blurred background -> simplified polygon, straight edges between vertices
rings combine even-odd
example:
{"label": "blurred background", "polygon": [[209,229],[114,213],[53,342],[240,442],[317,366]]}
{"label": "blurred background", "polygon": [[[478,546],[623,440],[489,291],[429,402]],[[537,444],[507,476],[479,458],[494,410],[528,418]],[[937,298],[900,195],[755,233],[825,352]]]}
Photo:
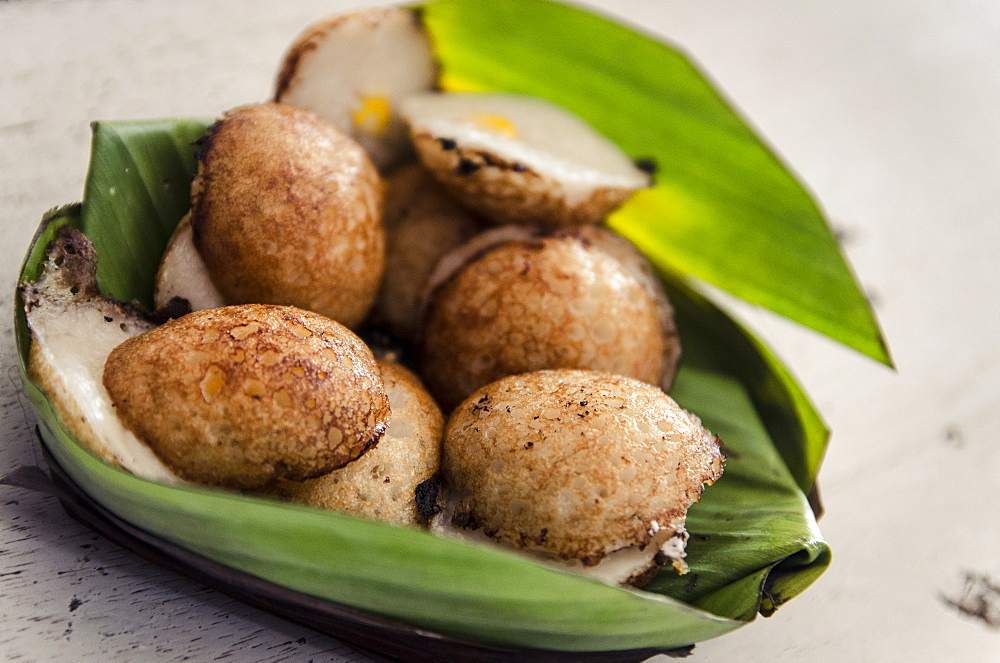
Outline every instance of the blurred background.
{"label": "blurred background", "polygon": [[[879,317],[897,366],[895,372],[770,314],[735,303],[740,313],[795,371],[833,431],[820,483],[827,512],[819,525],[834,551],[834,565],[809,589],[770,618],[695,648],[694,661],[1000,661],[1000,266],[1000,5],[994,0],[865,2],[611,0],[580,2],[681,46],[799,175],[822,205]],[[40,465],[28,403],[20,393],[10,320],[16,270],[42,212],[81,197],[92,120],[216,114],[232,106],[268,98],[281,55],[295,36],[318,17],[375,2],[327,0],[278,3],[258,1],[18,0],[0,2],[0,210],[2,341],[0,348],[0,476],[18,465]],[[0,485],[0,659],[32,661],[365,661],[364,657],[331,639],[240,604],[125,553],[68,518],[52,497]]]}

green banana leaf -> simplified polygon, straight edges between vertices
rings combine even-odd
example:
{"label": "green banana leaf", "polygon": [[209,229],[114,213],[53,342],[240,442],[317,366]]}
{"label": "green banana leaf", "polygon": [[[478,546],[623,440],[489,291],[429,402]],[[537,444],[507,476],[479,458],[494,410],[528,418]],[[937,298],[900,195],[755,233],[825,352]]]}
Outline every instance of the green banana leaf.
{"label": "green banana leaf", "polygon": [[807,494],[812,492],[830,433],[806,395],[788,371],[766,346],[676,275],[664,274],[664,284],[674,307],[683,338],[684,363],[730,376],[744,385],[769,434],[800,489]]}
{"label": "green banana leaf", "polygon": [[[743,386],[725,370],[712,367],[695,355],[680,373],[673,395],[726,439],[727,472],[691,511],[690,575],[674,579],[661,574],[647,592],[613,588],[538,564],[513,554],[437,538],[427,533],[222,491],[161,485],[133,476],[104,463],[74,441],[57,418],[48,399],[24,373],[30,339],[21,311],[17,323],[24,383],[50,452],[79,486],[116,515],[150,533],[212,559],[276,583],[343,604],[370,610],[419,627],[479,642],[512,646],[596,651],[648,647],[676,647],[717,636],[743,624],[804,589],[829,564],[829,554],[802,493]],[[164,240],[160,220],[178,200],[165,203],[152,214],[140,207],[99,214],[104,206],[136,198],[115,195],[60,209],[47,216],[22,268],[22,282],[38,277],[43,248],[59,225],[70,224],[111,239],[121,223],[120,241],[108,240],[98,260],[117,286],[102,285],[118,298],[148,288]],[[190,131],[191,121],[127,122],[127,131],[118,131],[117,123],[97,123],[91,177],[114,178],[102,169],[118,174],[116,190],[149,188],[176,165],[175,139]],[[725,344],[746,343],[747,333],[731,322],[718,333]],[[699,317],[698,309],[679,307],[682,337]],[[135,157],[151,144],[161,148],[140,166]],[[124,173],[146,172],[147,182],[132,182]],[[713,316],[728,319],[706,301],[699,302]],[[798,416],[789,400],[786,417]]]}
{"label": "green banana leaf", "polygon": [[576,112],[635,158],[652,159],[658,168],[655,188],[641,193],[610,219],[611,226],[640,246],[661,267],[701,279],[827,335],[884,363],[891,360],[868,302],[860,290],[819,208],[803,187],[684,55],[667,44],[583,10],[544,0],[437,0],[419,6],[442,66],[441,83],[448,90],[502,91],[541,96]]}
{"label": "green banana leaf", "polygon": [[[190,207],[190,182],[195,172],[196,141],[203,136],[212,119],[181,119],[156,122],[95,122],[92,126],[93,135],[90,166],[85,185],[82,224],[99,255],[128,253],[128,261],[101,261],[98,266],[98,281],[104,294],[113,293],[115,298],[125,302],[136,301],[151,310],[153,303],[153,287],[158,262],[173,230]],[[137,226],[129,221],[137,214],[148,222]],[[119,269],[120,264],[127,264],[127,270]]]}
{"label": "green banana leaf", "polygon": [[[272,582],[342,604],[369,610],[414,626],[486,644],[585,651],[681,646],[721,635],[769,613],[805,589],[829,565],[830,555],[804,495],[812,488],[826,441],[826,430],[802,390],[768,348],[685,281],[692,274],[661,255],[671,233],[665,228],[668,212],[654,209],[649,232],[631,235],[643,251],[658,259],[676,308],[686,358],[671,394],[725,440],[726,473],[689,512],[689,575],[662,573],[643,591],[610,587],[501,551],[438,538],[427,533],[219,490],[159,485],[111,467],[88,452],[67,433],[48,400],[26,373],[30,336],[19,306],[16,322],[22,377],[48,449],[71,478],[104,507],[145,531],[214,560]],[[84,203],[47,213],[23,264],[20,283],[37,278],[45,245],[61,224],[80,227],[95,243],[99,256],[98,279],[104,293],[148,304],[158,259],[173,228],[186,211],[197,140],[209,121],[183,120],[96,123]],[[468,11],[549,21],[544,31],[560,45],[579,22],[595,46],[612,39],[650,41],[632,32],[576,10],[545,2],[475,2],[445,0],[421,6],[443,60],[446,83],[458,80],[450,63],[461,52]],[[495,26],[480,33],[480,41],[497,39],[498,49],[485,51],[461,73],[465,81],[487,81],[503,56],[504,31]],[[618,104],[623,126],[649,126],[649,116]],[[789,176],[780,168],[747,183],[768,191]],[[615,86],[625,74],[610,68],[591,87]],[[559,98],[565,77],[553,76],[537,84]],[[681,97],[688,79],[655,83]],[[800,258],[815,249],[818,263],[829,259],[823,247],[799,247]],[[704,241],[725,246],[727,234],[709,230]],[[624,85],[644,89],[655,84],[626,78]],[[718,102],[718,96],[706,93],[690,102]],[[537,58],[545,59],[550,38],[542,49],[530,44]],[[768,273],[773,259],[756,267]],[[721,122],[733,114],[716,110]],[[663,57],[674,52],[659,45]]]}

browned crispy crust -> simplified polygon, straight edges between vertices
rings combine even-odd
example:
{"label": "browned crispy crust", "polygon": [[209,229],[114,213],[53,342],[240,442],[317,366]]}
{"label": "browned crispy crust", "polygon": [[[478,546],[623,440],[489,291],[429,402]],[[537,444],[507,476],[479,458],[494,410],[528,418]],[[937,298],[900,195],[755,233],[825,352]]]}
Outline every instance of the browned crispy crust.
{"label": "browned crispy crust", "polygon": [[397,363],[386,361],[378,361],[392,409],[392,422],[377,446],[352,463],[323,476],[303,482],[281,481],[274,488],[275,492],[300,502],[323,508],[342,511],[362,517],[403,525],[423,525],[427,522],[417,498],[418,488],[438,474],[443,421],[440,410],[415,375]]}
{"label": "browned crispy crust", "polygon": [[648,543],[659,531],[681,532],[689,505],[699,500],[704,486],[721,477],[723,461],[718,438],[703,428],[697,418],[683,410],[656,387],[629,378],[591,371],[558,370],[534,372],[505,378],[476,391],[453,412],[446,426],[442,466],[447,485],[461,496],[467,526],[480,527],[488,537],[520,547],[547,552],[592,565],[614,550]]}
{"label": "browned crispy crust", "polygon": [[384,268],[385,238],[381,223],[382,190],[380,177],[360,145],[308,111],[281,104],[264,104],[233,109],[209,129],[198,152],[199,172],[193,182],[191,220],[195,244],[225,301],[235,304],[257,302],[292,305],[320,313],[351,327],[360,323],[373,304]]}
{"label": "browned crispy crust", "polygon": [[[43,271],[43,280],[47,281],[46,287],[64,291],[63,294],[69,296],[72,288],[79,297],[99,297],[100,293],[96,281],[97,254],[90,240],[77,228],[67,225],[59,228],[54,239],[49,242],[45,249],[46,260]],[[32,296],[32,287],[37,288],[38,282],[31,282],[20,287],[28,312],[35,304],[35,300]]]}
{"label": "browned crispy crust", "polygon": [[664,351],[658,384],[667,392],[671,388],[679,366],[682,350],[679,333],[676,324],[674,311],[667,297],[659,276],[655,273],[649,260],[628,240],[601,227],[588,227],[578,229],[579,236],[586,242],[590,242],[609,255],[614,257],[626,272],[645,290],[650,301],[654,302],[664,342]]}
{"label": "browned crispy crust", "polygon": [[537,223],[553,225],[581,225],[598,223],[633,194],[633,188],[605,187],[597,188],[583,201],[571,203],[566,199],[557,183],[524,164],[507,160],[495,154],[483,150],[466,148],[449,139],[435,136],[427,132],[414,132],[412,136],[416,150],[422,162],[453,195],[469,207],[495,223]]}
{"label": "browned crispy crust", "polygon": [[194,312],[119,345],[107,359],[103,380],[122,421],[179,475],[194,482],[237,488],[256,488],[277,477],[300,479],[317,476],[354,460],[380,439],[389,421],[389,404],[375,360],[364,343],[343,326],[321,316],[292,307],[261,305],[244,305]]}
{"label": "browned crispy crust", "polygon": [[421,369],[424,379],[445,408],[452,407],[475,389],[508,375],[549,368],[579,368],[608,371],[659,385],[673,378],[680,349],[672,312],[663,291],[641,256],[626,241],[599,227],[538,229],[522,240],[506,240],[477,252],[429,295],[424,319]]}

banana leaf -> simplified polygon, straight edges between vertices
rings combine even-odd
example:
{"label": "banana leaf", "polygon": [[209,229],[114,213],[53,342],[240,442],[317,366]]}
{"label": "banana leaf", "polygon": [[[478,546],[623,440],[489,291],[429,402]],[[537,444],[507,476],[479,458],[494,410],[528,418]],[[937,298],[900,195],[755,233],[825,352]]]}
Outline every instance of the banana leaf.
{"label": "banana leaf", "polygon": [[891,361],[870,306],[858,286],[820,209],[805,189],[686,57],[669,45],[584,10],[544,0],[436,0],[419,6],[442,66],[441,82],[445,89],[523,93],[546,98],[579,114],[631,156],[653,162],[658,170],[655,187],[638,195],[608,221],[616,230],[636,243],[661,267],[707,281],[747,301],[771,309],[887,364]]}
{"label": "banana leaf", "polygon": [[[805,494],[813,485],[826,438],[826,429],[788,371],[758,339],[686,283],[691,273],[663,260],[665,283],[673,296],[686,355],[672,395],[725,440],[726,473],[689,512],[689,575],[660,574],[644,591],[615,588],[563,572],[507,552],[434,537],[429,533],[219,490],[160,485],[128,474],[101,461],[74,440],[26,371],[29,335],[19,301],[16,323],[22,377],[48,450],[75,483],[110,512],[152,535],[256,577],[333,602],[370,611],[424,629],[478,643],[511,647],[589,651],[679,647],[721,635],[773,610],[805,589],[830,564],[830,551],[819,532]],[[187,209],[196,140],[208,123],[205,119],[96,123],[84,203],[47,213],[22,267],[20,283],[37,278],[44,246],[60,225],[73,224],[94,240],[99,256],[99,284],[109,296],[148,304],[157,262],[170,231]],[[460,52],[441,32],[465,33],[464,12],[474,6],[491,15],[525,12],[521,17],[550,21],[546,32],[557,42],[580,21],[590,39],[647,39],[596,17],[550,3],[442,1],[421,6],[444,63],[445,80],[455,82],[449,58]],[[658,221],[649,235],[635,234],[639,247],[655,258],[665,241]],[[636,127],[649,126],[649,117],[620,105],[617,111]],[[480,51],[484,81],[504,51]],[[558,97],[565,80],[553,76],[538,84]],[[488,29],[479,38],[504,43],[503,30]],[[594,88],[615,84],[617,73],[595,78]],[[546,47],[530,46],[540,59],[548,52]],[[653,85],[630,80],[626,86]]]}
{"label": "banana leaf", "polygon": [[[347,605],[369,610],[427,629],[483,643],[525,647],[588,650],[677,647],[726,633],[802,590],[828,565],[830,559],[803,495],[742,384],[724,371],[702,367],[695,360],[681,370],[673,396],[726,438],[727,473],[691,511],[690,575],[680,578],[658,578],[648,591],[621,590],[555,570],[512,554],[434,537],[427,533],[221,491],[158,485],[107,465],[75,442],[55,415],[50,402],[26,374],[22,376],[46,443],[56,460],[89,495],[118,516],[148,532],[204,556],[278,584]],[[98,259],[125,294],[147,289],[163,240],[159,219],[170,209],[166,204],[155,214],[95,213],[103,206],[125,198],[106,198],[54,211],[44,221],[22,269],[22,282],[37,277],[43,247],[60,224],[73,224],[88,233],[113,237],[116,224],[127,223],[120,243],[108,243]],[[114,186],[122,190],[135,186],[122,173],[149,172],[145,188],[162,179],[164,169],[175,168],[173,142],[158,134],[185,135],[191,122],[164,122],[130,122],[126,133],[98,124],[95,136],[115,136],[113,141],[95,139],[94,148],[118,177]],[[162,145],[162,152],[139,167],[134,155],[143,150],[122,148],[122,134],[144,145]],[[18,312],[18,339],[23,371],[30,341],[23,314]],[[91,176],[109,176],[94,165]],[[731,323],[732,334],[747,334]]]}
{"label": "banana leaf", "polygon": [[[205,132],[212,120],[184,119],[155,122],[94,122],[92,128],[91,162],[85,184],[82,224],[99,255],[128,253],[128,271],[118,269],[119,261],[99,261],[98,280],[103,292],[125,302],[136,301],[148,308],[152,308],[154,280],[159,259],[174,228],[190,207],[190,183],[195,171],[196,142]],[[135,214],[148,221],[140,226],[128,222]]]}
{"label": "banana leaf", "polygon": [[727,375],[741,382],[745,387],[769,434],[800,489],[808,495],[814,491],[816,479],[829,436],[829,431],[797,382],[769,348],[675,274],[663,273],[664,284],[674,307],[683,339],[684,363]]}

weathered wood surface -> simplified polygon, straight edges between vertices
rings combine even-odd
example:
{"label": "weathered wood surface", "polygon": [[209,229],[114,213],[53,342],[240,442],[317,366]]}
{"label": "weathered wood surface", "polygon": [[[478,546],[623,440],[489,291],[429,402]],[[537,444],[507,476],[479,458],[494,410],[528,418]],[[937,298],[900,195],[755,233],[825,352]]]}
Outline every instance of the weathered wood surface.
{"label": "weathered wood surface", "polygon": [[[830,2],[591,2],[685,46],[815,191],[841,234],[852,262],[873,299],[899,368],[889,371],[767,314],[744,311],[796,370],[835,432],[821,481],[827,510],[821,526],[836,553],[833,567],[815,586],[770,618],[696,649],[696,661],[851,660],[1000,661],[1000,628],[986,623],[1000,614],[1000,413],[996,395],[1000,389],[1000,112],[1000,8],[995,2]],[[233,105],[266,99],[281,52],[298,31],[318,16],[362,2],[317,1],[293,3],[106,0],[34,1],[0,1],[0,264],[2,268],[0,356],[0,476],[16,466],[40,464],[32,433],[33,419],[19,390],[11,328],[12,288],[18,263],[43,210],[80,197],[92,119],[214,114]],[[0,661],[358,661],[366,659],[331,639],[238,603],[125,553],[68,518],[53,497],[0,485]]]}

